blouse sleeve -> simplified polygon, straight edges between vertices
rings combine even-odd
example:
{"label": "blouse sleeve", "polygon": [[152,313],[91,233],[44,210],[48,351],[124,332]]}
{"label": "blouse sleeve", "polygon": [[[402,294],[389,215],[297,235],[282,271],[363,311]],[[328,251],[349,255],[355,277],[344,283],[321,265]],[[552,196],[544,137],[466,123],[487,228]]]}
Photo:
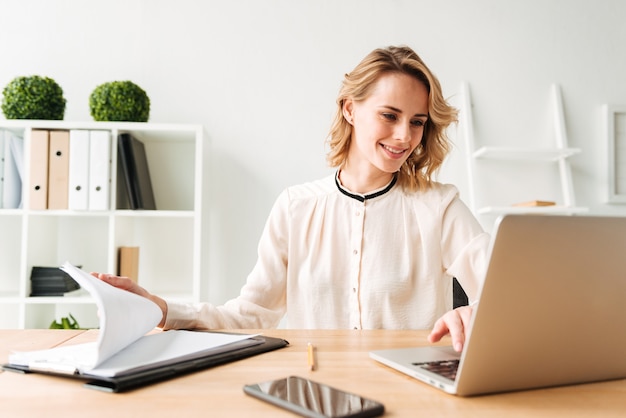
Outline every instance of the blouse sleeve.
{"label": "blouse sleeve", "polygon": [[208,303],[188,304],[168,301],[168,311],[164,329],[231,329],[241,328],[260,329],[275,328],[285,314],[286,306],[286,283],[289,234],[288,230],[289,198],[287,191],[284,191],[275,202],[265,226],[258,247],[258,259],[238,297],[218,306]]}
{"label": "blouse sleeve", "polygon": [[442,221],[442,250],[444,267],[449,275],[457,279],[468,296],[470,302],[475,301],[481,288],[486,270],[490,237],[484,230],[467,206],[461,201],[458,195],[458,191],[454,188],[450,193],[447,200],[448,204],[444,206]]}

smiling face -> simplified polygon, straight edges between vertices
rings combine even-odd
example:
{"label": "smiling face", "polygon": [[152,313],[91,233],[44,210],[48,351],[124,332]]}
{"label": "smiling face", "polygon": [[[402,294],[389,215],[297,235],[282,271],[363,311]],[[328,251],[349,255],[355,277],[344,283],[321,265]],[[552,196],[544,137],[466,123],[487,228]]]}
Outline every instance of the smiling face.
{"label": "smiling face", "polygon": [[409,156],[421,142],[428,117],[428,90],[424,84],[412,76],[402,73],[389,73],[381,76],[375,84],[369,96],[364,100],[357,101],[348,99],[344,102],[343,111],[344,117],[353,127],[351,141],[347,159],[342,169],[341,183],[357,192],[367,192],[375,188],[384,186],[399,169]]}

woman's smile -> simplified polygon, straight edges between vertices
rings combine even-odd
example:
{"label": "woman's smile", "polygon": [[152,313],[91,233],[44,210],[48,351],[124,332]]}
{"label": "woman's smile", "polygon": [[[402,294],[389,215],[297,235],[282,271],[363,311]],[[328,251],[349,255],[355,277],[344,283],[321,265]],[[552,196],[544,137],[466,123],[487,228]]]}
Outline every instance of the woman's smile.
{"label": "woman's smile", "polygon": [[390,157],[395,159],[400,158],[401,158],[405,155],[407,150],[406,148],[402,148],[394,147],[387,145],[384,144],[380,144],[383,149],[388,153]]}

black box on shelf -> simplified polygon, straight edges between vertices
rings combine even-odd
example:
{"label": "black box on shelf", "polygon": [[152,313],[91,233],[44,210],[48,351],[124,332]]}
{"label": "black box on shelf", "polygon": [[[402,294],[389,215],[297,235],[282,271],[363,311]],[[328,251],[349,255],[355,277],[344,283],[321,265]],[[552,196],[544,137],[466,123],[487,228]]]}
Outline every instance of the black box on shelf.
{"label": "black box on shelf", "polygon": [[33,266],[31,274],[31,291],[30,296],[63,296],[64,293],[80,289],[80,285],[65,272],[56,267],[47,267]]}

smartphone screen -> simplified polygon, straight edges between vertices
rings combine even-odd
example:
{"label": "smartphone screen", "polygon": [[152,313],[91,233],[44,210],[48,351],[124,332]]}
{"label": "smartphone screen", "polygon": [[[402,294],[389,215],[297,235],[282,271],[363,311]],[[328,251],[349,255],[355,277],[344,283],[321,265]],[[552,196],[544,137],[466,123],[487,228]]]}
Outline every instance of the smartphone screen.
{"label": "smartphone screen", "polygon": [[384,414],[384,406],[380,403],[373,400],[300,377],[292,376],[282,379],[244,386],[244,393],[253,396],[307,417],[345,418],[350,417],[374,417]]}

